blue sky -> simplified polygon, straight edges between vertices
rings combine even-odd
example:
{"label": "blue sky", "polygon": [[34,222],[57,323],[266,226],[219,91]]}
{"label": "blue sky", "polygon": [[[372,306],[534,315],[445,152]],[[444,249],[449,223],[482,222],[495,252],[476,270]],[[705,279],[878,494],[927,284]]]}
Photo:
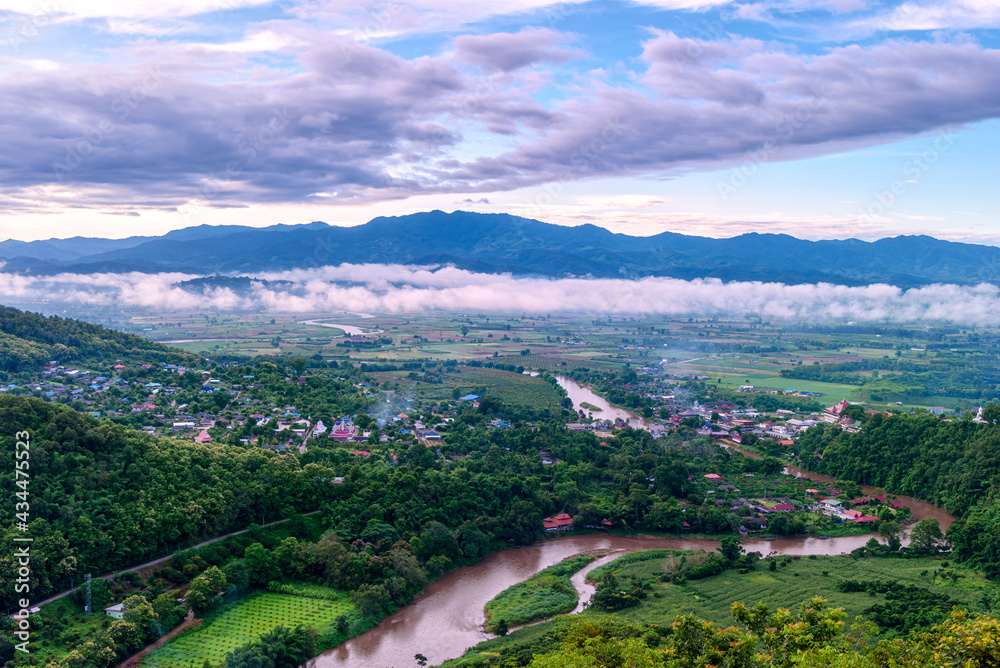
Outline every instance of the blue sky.
{"label": "blue sky", "polygon": [[1000,4],[993,0],[882,2],[875,0],[661,0],[552,3],[544,0],[378,3],[356,1],[146,0],[0,0],[0,238],[34,239],[75,235],[121,237],[201,224],[362,223],[374,217],[432,209],[508,212],[566,225],[593,223],[638,236],[670,231],[715,236],[774,231],[807,238],[877,238],[909,233],[1000,245],[1000,197],[995,176],[1000,145]]}

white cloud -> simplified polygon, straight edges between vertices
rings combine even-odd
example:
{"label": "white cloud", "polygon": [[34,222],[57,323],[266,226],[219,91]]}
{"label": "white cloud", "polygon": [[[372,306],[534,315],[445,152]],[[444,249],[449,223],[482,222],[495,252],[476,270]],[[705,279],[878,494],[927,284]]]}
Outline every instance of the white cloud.
{"label": "white cloud", "polygon": [[7,11],[30,16],[71,16],[77,18],[115,18],[142,19],[158,17],[163,18],[173,18],[197,15],[210,12],[267,4],[273,0],[104,0],[97,2],[90,0],[0,0],[0,11]]}
{"label": "white cloud", "polygon": [[977,286],[935,285],[907,290],[887,285],[849,287],[826,284],[790,285],[754,282],[723,282],[716,279],[683,280],[666,278],[622,279],[539,279],[475,273],[458,269],[384,265],[343,265],[332,267],[261,274],[263,280],[289,282],[277,285],[258,283],[245,295],[226,288],[192,292],[175,285],[193,276],[181,274],[119,274],[32,276],[0,273],[0,296],[25,301],[47,299],[50,303],[113,304],[161,311],[216,308],[223,310],[260,309],[271,312],[324,312],[343,310],[377,313],[408,313],[435,310],[486,310],[496,312],[577,312],[672,315],[743,315],[751,313],[769,317],[905,322],[944,320],[967,325],[1000,325],[1000,288],[985,283]]}
{"label": "white cloud", "polygon": [[875,28],[896,31],[954,29],[960,30],[993,27],[1000,26],[1000,5],[994,0],[944,0],[937,2],[926,3],[920,2],[905,2],[874,21]]}

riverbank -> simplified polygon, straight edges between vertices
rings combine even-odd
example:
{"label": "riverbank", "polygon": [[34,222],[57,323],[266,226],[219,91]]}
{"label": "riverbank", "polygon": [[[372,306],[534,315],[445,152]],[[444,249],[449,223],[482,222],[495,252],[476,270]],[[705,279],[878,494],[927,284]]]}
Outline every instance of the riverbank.
{"label": "riverbank", "polygon": [[[569,557],[601,550],[617,553],[593,562],[571,578],[582,599],[592,596],[592,586],[585,585],[586,572],[620,555],[642,550],[659,549],[715,551],[719,545],[718,540],[689,537],[663,538],[645,535],[626,536],[600,533],[564,535],[543,540],[529,546],[517,547],[490,554],[477,564],[454,569],[431,584],[409,604],[387,617],[376,627],[316,657],[310,664],[310,668],[369,668],[373,666],[408,665],[417,651],[428,657],[430,664],[438,664],[461,655],[469,648],[492,637],[482,629],[485,620],[485,604],[502,591]],[[845,555],[867,543],[869,535],[824,539],[814,537],[767,540],[746,540],[744,545],[747,552],[756,551],[764,555]]]}
{"label": "riverbank", "polygon": [[586,554],[576,556],[544,569],[530,578],[506,589],[483,606],[486,618],[485,627],[488,632],[504,635],[509,627],[523,625],[572,611],[577,607],[579,594],[573,585],[571,578],[575,573],[596,559],[597,555]]}
{"label": "riverbank", "polygon": [[[973,612],[986,611],[981,602],[982,594],[993,587],[980,573],[950,565],[946,559],[930,557],[915,559],[858,559],[842,556],[814,556],[804,558],[776,557],[774,571],[769,568],[770,560],[762,561],[754,571],[744,574],[731,569],[719,575],[678,585],[661,581],[662,566],[658,560],[641,561],[603,569],[613,571],[621,582],[634,578],[641,583],[646,595],[637,606],[616,612],[615,616],[624,620],[667,627],[680,615],[691,614],[723,628],[734,623],[730,608],[734,602],[741,602],[750,607],[761,601],[773,609],[783,607],[794,610],[815,596],[821,596],[833,607],[843,607],[849,621],[876,606],[893,605],[886,593],[844,592],[839,583],[851,580],[893,582],[926,590],[939,597],[939,606],[947,615],[952,603]],[[522,628],[502,638],[489,639],[467,650],[462,656],[442,663],[441,668],[482,668],[505,665],[506,661],[549,648],[553,631],[560,624],[557,619]],[[907,615],[913,615],[911,622],[934,611],[916,609],[912,606],[883,611],[879,616],[883,621],[905,625]],[[607,615],[599,611],[587,610],[585,616]],[[883,633],[896,632],[891,628],[883,628]]]}
{"label": "riverbank", "polygon": [[573,403],[574,410],[595,413],[599,413],[594,417],[603,420],[613,420],[620,419],[635,428],[647,427],[655,423],[650,420],[644,419],[628,409],[613,404],[604,397],[596,393],[593,389],[566,376],[552,373],[558,384],[562,388]]}

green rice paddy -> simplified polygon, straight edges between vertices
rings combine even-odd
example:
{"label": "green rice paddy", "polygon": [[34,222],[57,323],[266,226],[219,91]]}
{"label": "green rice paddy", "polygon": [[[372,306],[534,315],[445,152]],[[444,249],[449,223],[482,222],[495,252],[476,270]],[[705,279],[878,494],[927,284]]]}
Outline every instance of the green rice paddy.
{"label": "green rice paddy", "polygon": [[146,658],[143,665],[150,668],[200,668],[206,659],[213,664],[220,664],[225,658],[226,654],[250,642],[279,625],[289,627],[300,625],[311,625],[320,632],[331,626],[339,615],[348,615],[354,608],[345,594],[341,601],[266,592],[250,596],[230,608],[223,611],[196,630],[183,634]]}

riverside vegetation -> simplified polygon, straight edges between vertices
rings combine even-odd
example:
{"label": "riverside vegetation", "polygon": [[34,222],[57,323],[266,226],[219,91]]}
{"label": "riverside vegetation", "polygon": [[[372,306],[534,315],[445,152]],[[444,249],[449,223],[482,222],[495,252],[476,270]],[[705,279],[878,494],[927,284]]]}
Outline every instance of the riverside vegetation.
{"label": "riverside vegetation", "polygon": [[558,614],[571,612],[576,606],[578,601],[578,594],[569,577],[595,559],[594,555],[582,555],[568,559],[544,569],[527,580],[519,583],[503,591],[486,604],[486,629],[501,636],[505,635],[509,626],[526,624]]}
{"label": "riverside vegetation", "polygon": [[[247,533],[179,554],[158,566],[95,581],[95,606],[123,602],[124,620],[84,618],[75,599],[61,599],[31,617],[31,656],[14,652],[9,628],[0,632],[0,659],[14,666],[45,662],[50,668],[106,668],[178,625],[189,607],[205,621],[146,660],[189,668],[192,660],[231,667],[295,664],[372,626],[445,572],[496,550],[540,539],[543,517],[566,511],[581,526],[611,520],[616,530],[666,533],[727,534],[735,528],[736,516],[717,506],[702,479],[708,472],[746,480],[774,474],[774,459],[753,460],[729,453],[684,424],[655,440],[647,431],[616,429],[606,435],[568,431],[563,425],[578,416],[553,401],[543,412],[520,402],[537,395],[522,392],[460,405],[430,398],[408,410],[433,424],[447,417],[439,446],[394,429],[388,441],[366,444],[368,456],[331,442],[302,453],[265,440],[202,444],[154,436],[40,398],[0,396],[0,433],[6,465],[0,475],[4,492],[14,491],[12,433],[26,429],[32,433],[32,594],[37,600],[80,583],[83,574],[118,571],[249,525]],[[998,623],[975,613],[994,614],[1000,597],[978,571],[995,579],[1000,505],[994,496],[1000,407],[986,406],[983,423],[927,415],[865,416],[856,435],[829,426],[809,430],[788,453],[809,469],[940,503],[960,517],[945,536],[926,525],[924,552],[898,549],[891,519],[884,519],[888,546],[876,541],[844,561],[756,559],[727,539],[719,553],[636,556],[604,571],[592,606],[581,619],[530,626],[496,642],[499,657],[516,665],[804,665],[922,665],[941,657],[987,666]],[[213,361],[97,328],[5,313],[16,324],[5,371],[26,384],[51,357],[84,360],[115,355],[138,376],[166,363],[190,365],[220,379],[254,376],[257,401],[279,405],[287,399],[324,415],[374,415],[386,396],[378,378],[351,363],[285,357]],[[661,410],[635,391],[635,373],[610,365],[598,370],[578,364],[573,374],[641,413]],[[904,639],[873,640],[863,630],[849,630],[834,605],[856,612]],[[7,548],[0,560],[4,607],[12,610],[15,565]],[[13,508],[0,507],[4,546],[13,545]],[[477,652],[462,661],[501,666]],[[732,610],[739,629],[716,627],[728,623],[724,608]],[[692,399],[710,391],[695,381]],[[556,463],[542,464],[540,449]]]}

